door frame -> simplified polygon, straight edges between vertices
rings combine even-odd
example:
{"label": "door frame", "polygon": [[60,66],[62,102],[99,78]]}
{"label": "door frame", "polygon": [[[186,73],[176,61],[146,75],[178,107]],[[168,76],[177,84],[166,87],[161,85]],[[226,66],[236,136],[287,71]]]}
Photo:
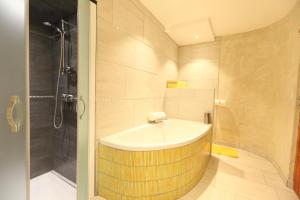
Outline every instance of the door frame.
{"label": "door frame", "polygon": [[30,200],[30,97],[30,53],[29,28],[30,24],[29,23],[29,0],[25,0],[24,4],[25,6],[25,34],[25,60],[26,84],[26,95],[25,102],[26,116],[24,116],[25,130],[26,128],[25,134],[26,134],[25,138],[26,138],[25,144],[26,142],[26,150],[25,154],[27,163],[26,164],[27,177],[26,183],[27,181],[26,188],[26,200]]}
{"label": "door frame", "polygon": [[89,42],[90,46],[89,71],[89,100],[90,110],[89,115],[90,113],[89,123],[90,127],[89,144],[89,177],[93,177],[89,181],[89,198],[94,199],[96,192],[96,154],[97,156],[96,149],[97,145],[96,144],[96,110],[95,112],[96,106],[96,59],[97,37],[97,1],[90,1],[90,27]]}
{"label": "door frame", "polygon": [[96,42],[96,26],[95,28],[96,20],[96,5],[97,1],[93,0],[78,0],[78,78],[78,95],[77,93],[78,101],[77,126],[77,196],[77,200],[87,200],[94,199],[95,195],[95,151],[96,147],[95,134],[95,76]]}
{"label": "door frame", "polygon": [[[300,164],[300,121],[300,111],[299,109],[300,107],[298,106],[297,105],[295,116],[295,125],[294,130],[295,128],[293,140],[294,142],[292,149],[293,149],[292,151],[293,155],[291,156],[295,159],[291,162],[295,162],[292,164],[294,164],[292,168],[293,171],[289,172],[292,174],[292,177],[290,177],[291,181],[290,182],[292,183],[291,186],[299,198],[300,190]],[[298,105],[298,103],[296,104]]]}

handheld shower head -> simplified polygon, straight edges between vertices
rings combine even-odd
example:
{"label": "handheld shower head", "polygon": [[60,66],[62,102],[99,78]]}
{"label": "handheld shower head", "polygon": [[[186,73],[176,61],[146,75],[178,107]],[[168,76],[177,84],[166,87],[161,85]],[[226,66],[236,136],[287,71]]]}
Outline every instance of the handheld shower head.
{"label": "handheld shower head", "polygon": [[62,33],[61,29],[60,29],[56,26],[49,22],[43,22],[43,25],[50,27],[61,33]]}
{"label": "handheld shower head", "polygon": [[51,23],[49,22],[43,22],[43,25],[47,26],[52,27]]}

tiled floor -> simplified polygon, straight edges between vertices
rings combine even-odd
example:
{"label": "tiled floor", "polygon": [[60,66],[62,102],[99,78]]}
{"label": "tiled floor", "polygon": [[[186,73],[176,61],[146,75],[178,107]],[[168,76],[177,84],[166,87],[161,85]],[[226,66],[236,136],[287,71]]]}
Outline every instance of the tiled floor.
{"label": "tiled floor", "polygon": [[182,200],[298,200],[298,199],[293,191],[285,186],[279,175],[271,163],[260,157],[248,152],[239,150],[240,158],[236,159],[217,155],[213,155],[205,175],[200,183],[189,193],[185,196],[180,199]]}
{"label": "tiled floor", "polygon": [[48,173],[42,175],[35,178],[30,181],[30,196],[31,194],[30,200],[76,200],[76,188],[72,186],[68,183],[63,180],[53,173],[52,172],[48,172]]}

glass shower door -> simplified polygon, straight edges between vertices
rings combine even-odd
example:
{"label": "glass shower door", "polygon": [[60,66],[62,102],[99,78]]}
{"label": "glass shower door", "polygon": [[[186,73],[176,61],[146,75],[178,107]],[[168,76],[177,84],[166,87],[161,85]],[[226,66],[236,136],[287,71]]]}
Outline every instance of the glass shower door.
{"label": "glass shower door", "polygon": [[27,18],[27,0],[0,0],[0,200],[23,200],[28,199],[28,156],[27,139],[28,134],[27,117],[28,112],[27,73],[27,34],[26,26]]}

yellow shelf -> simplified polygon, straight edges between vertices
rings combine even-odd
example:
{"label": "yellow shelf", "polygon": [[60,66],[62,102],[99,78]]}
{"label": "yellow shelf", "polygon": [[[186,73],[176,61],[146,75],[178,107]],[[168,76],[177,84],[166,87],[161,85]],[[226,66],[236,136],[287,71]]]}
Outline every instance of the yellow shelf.
{"label": "yellow shelf", "polygon": [[187,88],[187,84],[186,81],[180,81],[171,80],[167,81],[167,88],[178,88],[182,89],[183,88]]}

